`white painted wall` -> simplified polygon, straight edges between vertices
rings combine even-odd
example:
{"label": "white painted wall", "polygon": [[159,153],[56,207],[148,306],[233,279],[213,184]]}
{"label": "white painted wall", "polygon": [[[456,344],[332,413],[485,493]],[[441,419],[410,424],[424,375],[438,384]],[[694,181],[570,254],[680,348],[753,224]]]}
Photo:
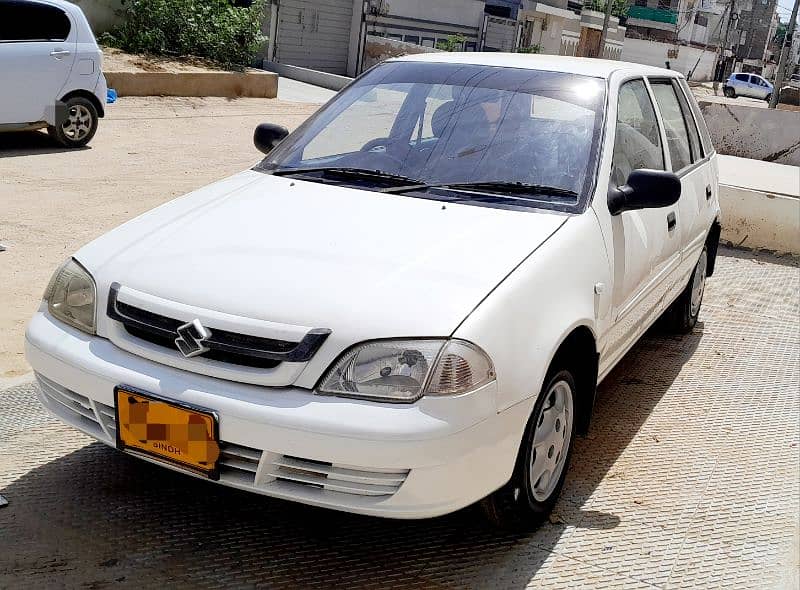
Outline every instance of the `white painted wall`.
{"label": "white painted wall", "polygon": [[[676,47],[671,44],[630,38],[626,38],[620,60],[659,67],[664,67],[667,60],[667,51]],[[707,51],[687,46],[678,46],[679,52],[678,59],[669,59],[671,68],[681,72],[686,75],[693,69],[699,57],[700,61],[692,76],[691,80],[707,81],[712,79],[715,60],[715,54],[712,47]]]}

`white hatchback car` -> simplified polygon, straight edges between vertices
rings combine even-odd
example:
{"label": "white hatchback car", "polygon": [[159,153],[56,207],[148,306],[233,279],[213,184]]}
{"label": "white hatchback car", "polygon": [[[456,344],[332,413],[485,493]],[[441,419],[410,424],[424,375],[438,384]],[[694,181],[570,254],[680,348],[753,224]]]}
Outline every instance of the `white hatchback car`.
{"label": "white hatchback car", "polygon": [[47,128],[50,135],[65,147],[80,147],[86,145],[95,134],[99,118],[103,118],[107,91],[105,78],[102,73],[102,53],[96,42],[86,18],[78,6],[65,0],[0,0],[0,77],[3,87],[0,97],[0,131],[17,131]]}
{"label": "white hatchback car", "polygon": [[716,156],[699,110],[682,76],[674,71],[600,60],[494,53],[436,54],[385,61],[352,83],[291,135],[277,125],[260,125],[254,138],[267,157],[256,167],[161,206],[83,247],[56,272],[27,331],[27,356],[39,380],[41,402],[56,416],[107,444],[161,464],[253,492],[357,513],[415,519],[445,514],[481,500],[491,518],[501,524],[534,525],[551,509],[563,484],[575,434],[587,432],[597,385],[659,316],[681,333],[697,322],[706,277],[713,272],[720,227]]}

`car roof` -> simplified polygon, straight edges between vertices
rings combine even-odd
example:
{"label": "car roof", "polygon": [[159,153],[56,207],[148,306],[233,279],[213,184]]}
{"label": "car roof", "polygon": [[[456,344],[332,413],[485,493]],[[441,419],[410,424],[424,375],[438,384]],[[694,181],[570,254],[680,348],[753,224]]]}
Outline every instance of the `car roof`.
{"label": "car roof", "polygon": [[520,68],[578,74],[608,79],[614,72],[622,72],[631,74],[682,77],[681,72],[628,62],[579,57],[497,52],[432,52],[398,57],[388,61],[398,62],[447,63]]}

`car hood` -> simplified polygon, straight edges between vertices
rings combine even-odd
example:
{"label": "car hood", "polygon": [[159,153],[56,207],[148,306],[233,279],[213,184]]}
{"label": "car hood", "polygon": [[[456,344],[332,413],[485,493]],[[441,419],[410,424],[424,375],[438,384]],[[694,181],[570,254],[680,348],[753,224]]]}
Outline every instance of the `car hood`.
{"label": "car hood", "polygon": [[95,276],[102,306],[112,282],[173,302],[244,317],[300,326],[327,328],[351,343],[372,338],[399,336],[449,336],[489,292],[568,219],[564,214],[540,211],[512,211],[350,189],[247,171],[165,204],[123,225],[81,249],[75,256]]}

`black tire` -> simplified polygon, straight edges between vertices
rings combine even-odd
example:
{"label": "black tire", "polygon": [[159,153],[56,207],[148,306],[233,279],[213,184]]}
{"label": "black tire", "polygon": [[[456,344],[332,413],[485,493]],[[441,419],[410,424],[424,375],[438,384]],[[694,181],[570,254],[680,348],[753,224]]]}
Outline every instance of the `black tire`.
{"label": "black tire", "polygon": [[771,101],[772,97],[772,92],[765,97],[765,101],[769,103]]}
{"label": "black tire", "polygon": [[733,88],[727,87],[726,86],[723,90],[725,96],[729,98],[736,98],[736,94]]}
{"label": "black tire", "polygon": [[[693,271],[688,284],[680,296],[667,310],[664,315],[665,324],[668,330],[680,334],[686,334],[692,331],[696,324],[698,319],[705,287],[708,264],[708,251],[705,245]],[[699,296],[693,301],[696,286],[699,290]],[[702,281],[698,286],[696,281]]]}
{"label": "black tire", "polygon": [[99,117],[96,107],[89,99],[82,97],[72,97],[65,102],[64,118],[54,126],[48,126],[48,134],[65,148],[77,148],[85,146],[95,135],[98,125]]}
{"label": "black tire", "polygon": [[[559,368],[549,372],[524,433],[513,474],[509,482],[481,501],[481,505],[489,521],[498,528],[518,530],[534,530],[548,517],[559,497],[568,469],[574,443],[576,428],[576,386],[574,377],[570,372]],[[551,393],[557,384],[560,388],[562,383],[568,384],[571,403],[572,415],[569,421],[569,429],[562,427],[562,432],[569,430],[569,439],[565,439],[566,453],[557,482],[547,496],[536,499],[531,474],[536,451],[533,444],[539,420],[543,415],[545,404],[551,402]]]}

